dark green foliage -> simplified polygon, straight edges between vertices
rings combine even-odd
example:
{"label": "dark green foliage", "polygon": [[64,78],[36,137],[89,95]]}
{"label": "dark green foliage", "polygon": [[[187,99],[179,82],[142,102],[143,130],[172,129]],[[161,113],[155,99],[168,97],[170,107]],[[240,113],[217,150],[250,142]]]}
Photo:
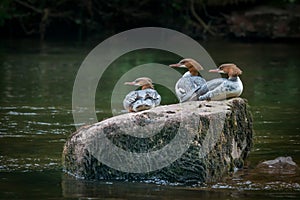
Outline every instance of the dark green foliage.
{"label": "dark green foliage", "polygon": [[9,12],[9,8],[11,1],[12,0],[2,0],[2,2],[0,4],[0,26],[3,26],[5,21],[6,20],[10,19],[12,16]]}
{"label": "dark green foliage", "polygon": [[234,10],[239,11],[244,8],[263,4],[283,7],[289,4],[299,4],[298,0],[259,1],[255,0],[192,0],[188,1],[170,0],[163,1],[155,0],[141,0],[126,1],[114,0],[110,1],[98,0],[60,0],[56,1],[44,0],[2,0],[0,6],[0,29],[2,34],[17,35],[21,36],[28,35],[33,35],[38,36],[42,39],[47,36],[52,37],[56,35],[61,37],[71,35],[76,36],[80,39],[95,35],[111,34],[132,28],[147,26],[159,26],[176,29],[191,34],[209,34],[214,35],[219,33],[213,30],[215,27],[224,24],[225,19],[223,15]]}

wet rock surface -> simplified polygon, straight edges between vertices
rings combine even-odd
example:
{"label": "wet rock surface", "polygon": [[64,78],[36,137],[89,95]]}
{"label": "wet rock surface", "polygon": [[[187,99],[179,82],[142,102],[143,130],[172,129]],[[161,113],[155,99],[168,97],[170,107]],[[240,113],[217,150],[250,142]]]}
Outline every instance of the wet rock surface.
{"label": "wet rock surface", "polygon": [[245,99],[235,98],[224,101],[215,101],[189,102],[157,107],[153,109],[136,113],[129,113],[113,117],[94,124],[82,127],[70,136],[65,145],[62,154],[64,170],[74,176],[90,180],[165,180],[169,182],[198,183],[217,181],[235,169],[243,167],[245,160],[251,149],[253,133],[252,126],[252,117]]}

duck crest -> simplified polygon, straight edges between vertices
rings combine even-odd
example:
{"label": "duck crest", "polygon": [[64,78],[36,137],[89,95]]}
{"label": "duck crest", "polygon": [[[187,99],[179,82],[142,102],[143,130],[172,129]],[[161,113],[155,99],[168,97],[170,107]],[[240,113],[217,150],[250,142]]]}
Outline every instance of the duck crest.
{"label": "duck crest", "polygon": [[235,64],[230,63],[228,64],[223,64],[218,68],[221,70],[225,73],[227,73],[229,77],[236,77],[242,74],[242,70],[238,68]]}

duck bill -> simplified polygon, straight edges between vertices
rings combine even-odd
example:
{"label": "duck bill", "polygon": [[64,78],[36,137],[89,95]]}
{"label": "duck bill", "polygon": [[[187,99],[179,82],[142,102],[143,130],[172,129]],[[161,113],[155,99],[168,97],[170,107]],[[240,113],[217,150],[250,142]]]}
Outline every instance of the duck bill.
{"label": "duck bill", "polygon": [[224,71],[219,69],[211,69],[213,70],[209,70],[209,72],[216,73],[224,73]]}
{"label": "duck bill", "polygon": [[136,85],[136,83],[134,82],[125,82],[124,85]]}
{"label": "duck bill", "polygon": [[180,64],[178,63],[176,64],[171,64],[168,66],[173,67],[180,67]]}
{"label": "duck bill", "polygon": [[170,64],[169,66],[174,68],[178,67],[176,68],[186,68],[186,66],[178,63],[176,64]]}

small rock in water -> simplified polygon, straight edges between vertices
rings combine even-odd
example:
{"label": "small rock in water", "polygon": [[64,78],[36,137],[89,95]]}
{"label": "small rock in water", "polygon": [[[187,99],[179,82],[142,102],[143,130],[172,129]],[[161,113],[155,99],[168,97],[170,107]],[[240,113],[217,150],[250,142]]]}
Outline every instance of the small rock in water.
{"label": "small rock in water", "polygon": [[258,164],[257,168],[264,172],[270,173],[273,174],[294,174],[298,168],[297,164],[294,162],[290,156],[286,157],[277,157],[276,159],[272,160],[268,160]]}
{"label": "small rock in water", "polygon": [[289,155],[288,157],[277,157],[276,159],[272,160],[265,161],[261,164],[265,164],[270,166],[271,165],[280,165],[282,166],[286,164],[288,165],[297,166],[297,165],[292,159]]}

